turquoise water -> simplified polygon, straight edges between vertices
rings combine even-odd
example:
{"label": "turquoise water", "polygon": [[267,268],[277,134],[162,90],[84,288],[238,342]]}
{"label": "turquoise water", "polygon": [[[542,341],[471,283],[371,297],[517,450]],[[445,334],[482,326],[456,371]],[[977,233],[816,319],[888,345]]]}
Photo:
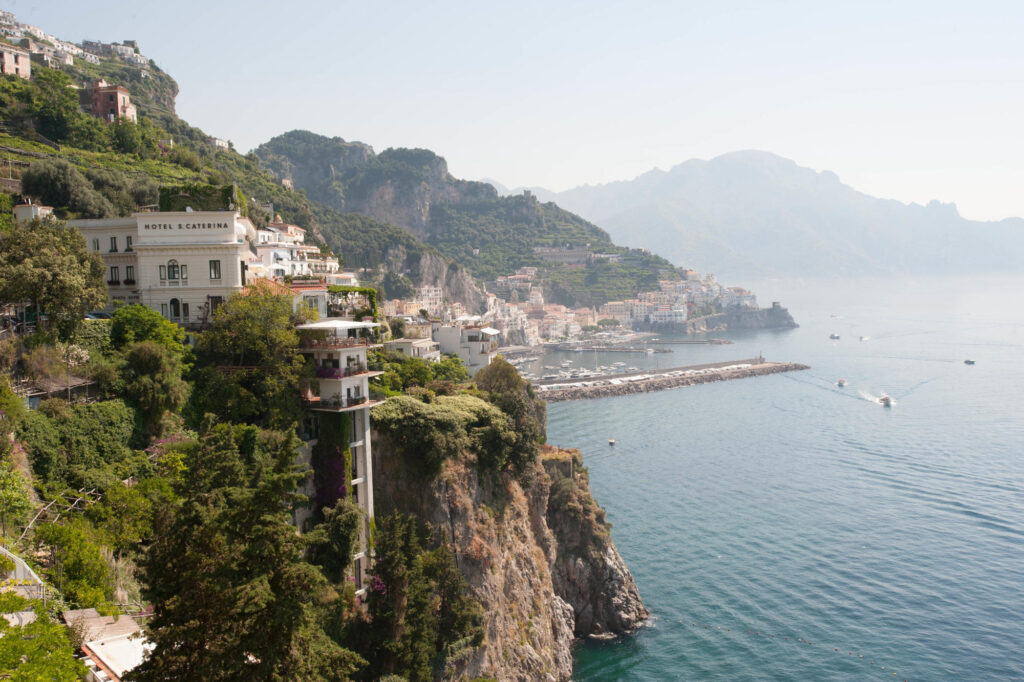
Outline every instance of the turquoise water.
{"label": "turquoise water", "polygon": [[[593,489],[613,525],[613,535],[653,616],[650,625],[632,637],[577,648],[576,679],[583,680],[995,680],[1024,679],[1024,405],[1024,281],[937,279],[893,282],[751,283],[763,301],[783,300],[801,325],[801,329],[730,334],[735,345],[678,347],[673,354],[641,356],[556,355],[587,367],[622,359],[634,366],[670,366],[754,356],[811,364],[810,371],[689,387],[665,392],[549,405],[549,441],[582,449]],[[883,391],[896,399],[890,410],[873,401]],[[833,384],[841,376],[850,384],[841,390]]]}

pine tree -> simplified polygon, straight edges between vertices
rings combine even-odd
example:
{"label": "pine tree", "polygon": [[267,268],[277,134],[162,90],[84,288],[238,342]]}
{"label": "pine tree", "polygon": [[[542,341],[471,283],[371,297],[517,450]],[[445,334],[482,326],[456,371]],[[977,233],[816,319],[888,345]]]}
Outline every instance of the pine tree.
{"label": "pine tree", "polygon": [[267,431],[260,434],[247,463],[244,428],[206,423],[199,443],[189,457],[183,504],[157,515],[156,539],[142,565],[156,613],[148,628],[155,650],[130,676],[137,681],[191,679],[214,680],[322,680],[347,678],[365,662],[329,638],[318,621],[328,582],[317,568],[303,560],[305,542],[291,523],[291,509],[303,499],[296,492],[298,482],[306,475],[295,466],[297,438]]}

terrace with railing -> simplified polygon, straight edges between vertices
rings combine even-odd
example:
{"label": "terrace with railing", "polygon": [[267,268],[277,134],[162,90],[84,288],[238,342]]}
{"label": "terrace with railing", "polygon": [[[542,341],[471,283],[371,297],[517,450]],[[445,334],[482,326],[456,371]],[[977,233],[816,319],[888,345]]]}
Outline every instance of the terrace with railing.
{"label": "terrace with railing", "polygon": [[372,407],[383,402],[383,400],[372,399],[366,396],[358,396],[348,397],[336,394],[337,395],[326,397],[311,395],[307,395],[303,397],[303,404],[308,408],[313,410],[328,411],[336,411],[338,412]]}
{"label": "terrace with railing", "polygon": [[334,336],[328,336],[324,338],[305,337],[300,339],[300,348],[303,350],[324,350],[343,349],[361,347],[370,347],[380,344],[373,339],[369,338]]}
{"label": "terrace with railing", "polygon": [[323,367],[316,368],[316,376],[319,378],[338,379],[368,373],[368,369],[366,365],[361,363],[356,363],[343,368]]}

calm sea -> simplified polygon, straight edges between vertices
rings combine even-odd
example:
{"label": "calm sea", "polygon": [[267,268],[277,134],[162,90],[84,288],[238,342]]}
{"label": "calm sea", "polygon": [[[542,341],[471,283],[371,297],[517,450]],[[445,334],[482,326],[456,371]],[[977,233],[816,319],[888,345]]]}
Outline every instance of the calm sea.
{"label": "calm sea", "polygon": [[[796,330],[728,334],[734,345],[676,347],[675,353],[649,356],[553,354],[537,365],[570,359],[578,366],[607,365],[619,359],[637,367],[678,365],[755,356],[808,363],[810,371],[697,386],[656,393],[549,405],[549,441],[582,449],[595,495],[607,510],[615,539],[654,618],[639,634],[610,643],[580,645],[575,658],[578,680],[1024,680],[1024,399],[1024,280],[933,279],[923,280],[748,283],[765,303],[782,300],[802,326]],[[890,410],[874,401],[884,392],[895,398]]]}

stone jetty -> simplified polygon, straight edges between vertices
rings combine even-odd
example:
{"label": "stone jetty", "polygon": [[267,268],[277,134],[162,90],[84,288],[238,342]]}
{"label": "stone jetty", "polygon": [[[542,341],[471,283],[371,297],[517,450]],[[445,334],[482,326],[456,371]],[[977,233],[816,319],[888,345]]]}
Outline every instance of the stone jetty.
{"label": "stone jetty", "polygon": [[626,375],[608,375],[583,379],[541,382],[535,385],[539,397],[550,402],[569,400],[590,399],[657,391],[698,384],[810,369],[807,365],[792,363],[768,362],[760,358],[685,367],[654,370]]}

